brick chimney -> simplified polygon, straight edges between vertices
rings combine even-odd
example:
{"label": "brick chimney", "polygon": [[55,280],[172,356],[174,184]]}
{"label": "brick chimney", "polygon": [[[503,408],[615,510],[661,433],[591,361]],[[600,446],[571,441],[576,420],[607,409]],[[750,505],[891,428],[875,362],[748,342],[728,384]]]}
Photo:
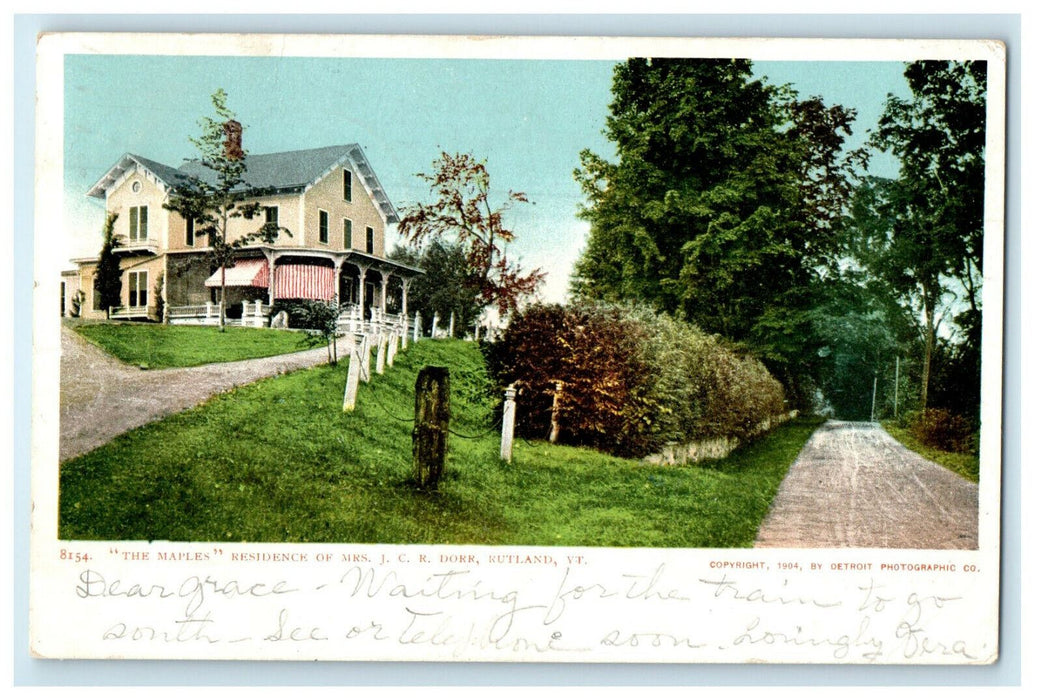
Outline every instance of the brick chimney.
{"label": "brick chimney", "polygon": [[244,153],[242,149],[242,126],[237,120],[228,120],[223,126],[225,137],[224,145],[225,155],[229,160],[240,160],[244,157]]}

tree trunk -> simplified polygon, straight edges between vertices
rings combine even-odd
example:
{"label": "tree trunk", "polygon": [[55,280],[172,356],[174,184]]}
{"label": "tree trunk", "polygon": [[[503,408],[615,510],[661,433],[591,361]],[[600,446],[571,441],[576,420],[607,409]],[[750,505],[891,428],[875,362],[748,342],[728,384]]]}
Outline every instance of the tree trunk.
{"label": "tree trunk", "polygon": [[927,408],[932,356],[935,342],[934,314],[936,309],[936,301],[932,293],[928,291],[924,283],[924,303],[925,327],[921,384],[920,407],[923,411]]}

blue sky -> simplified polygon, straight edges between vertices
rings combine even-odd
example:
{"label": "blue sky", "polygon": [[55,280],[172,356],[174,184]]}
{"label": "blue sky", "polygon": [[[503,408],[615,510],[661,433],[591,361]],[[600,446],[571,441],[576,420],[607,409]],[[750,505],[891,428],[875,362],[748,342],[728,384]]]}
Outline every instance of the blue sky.
{"label": "blue sky", "polygon": [[[494,189],[526,192],[534,204],[515,206],[508,218],[519,240],[510,250],[527,267],[540,267],[550,273],[543,297],[563,301],[571,268],[583,247],[588,226],[575,217],[582,198],[572,174],[584,147],[609,157],[615,152],[602,133],[609,104],[613,62],[594,61],[382,59],[72,55],[66,57],[64,152],[66,245],[69,258],[97,254],[103,218],[103,203],[84,194],[127,151],[175,166],[195,153],[188,139],[198,134],[198,118],[211,114],[210,95],[219,86],[229,93],[229,105],[246,127],[245,145],[253,154],[360,142],[392,201],[400,208],[426,198],[426,189],[415,173],[428,170],[441,151],[470,152],[487,161]],[[858,109],[855,143],[876,123],[888,92],[906,93],[900,62],[774,62],[754,64],[754,72],[776,83],[792,83],[802,96],[822,95],[826,101]],[[879,174],[893,174],[893,164],[877,158],[872,167]]]}

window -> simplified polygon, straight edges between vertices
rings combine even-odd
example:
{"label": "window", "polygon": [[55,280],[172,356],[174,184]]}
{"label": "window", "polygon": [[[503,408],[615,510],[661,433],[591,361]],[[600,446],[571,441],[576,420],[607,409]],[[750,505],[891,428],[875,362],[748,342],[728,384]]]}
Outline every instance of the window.
{"label": "window", "polygon": [[350,250],[353,244],[352,238],[353,236],[352,225],[352,221],[349,219],[343,219],[343,248]]}
{"label": "window", "polygon": [[129,295],[128,306],[133,307],[143,307],[147,306],[148,300],[148,275],[147,271],[128,272],[128,279]]}
{"label": "window", "polygon": [[343,173],[343,199],[348,202],[352,202],[352,175],[350,171],[344,168]]}
{"label": "window", "polygon": [[186,229],[185,244],[190,247],[195,245],[195,222],[193,218],[189,217],[186,221]]}
{"label": "window", "polygon": [[277,206],[265,206],[264,208],[265,224],[273,224],[277,226],[279,221],[279,210]]}
{"label": "window", "polygon": [[130,226],[128,239],[131,241],[143,241],[148,239],[148,227],[147,206],[140,206],[138,207],[130,207],[130,219],[129,226]]}
{"label": "window", "polygon": [[373,227],[366,227],[366,252],[369,254],[374,254],[375,246],[375,235]]}
{"label": "window", "polygon": [[329,240],[329,221],[328,212],[319,209],[319,243],[328,244]]}

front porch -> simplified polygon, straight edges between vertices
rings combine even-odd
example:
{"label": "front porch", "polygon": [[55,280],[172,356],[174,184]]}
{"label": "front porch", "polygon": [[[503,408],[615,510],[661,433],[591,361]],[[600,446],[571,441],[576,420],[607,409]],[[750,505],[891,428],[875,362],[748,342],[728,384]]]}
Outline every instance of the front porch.
{"label": "front porch", "polygon": [[[408,313],[408,293],[411,280],[423,272],[416,268],[355,251],[339,253],[298,249],[259,248],[253,250],[254,256],[237,260],[234,266],[215,272],[191,285],[167,286],[169,297],[164,320],[172,324],[217,325],[220,320],[219,289],[225,287],[225,324],[258,327],[281,325],[284,318],[272,319],[272,312],[283,302],[282,306],[309,299],[337,303],[340,308],[339,326],[342,331],[408,334],[412,327]],[[199,299],[204,289],[209,300]]]}

